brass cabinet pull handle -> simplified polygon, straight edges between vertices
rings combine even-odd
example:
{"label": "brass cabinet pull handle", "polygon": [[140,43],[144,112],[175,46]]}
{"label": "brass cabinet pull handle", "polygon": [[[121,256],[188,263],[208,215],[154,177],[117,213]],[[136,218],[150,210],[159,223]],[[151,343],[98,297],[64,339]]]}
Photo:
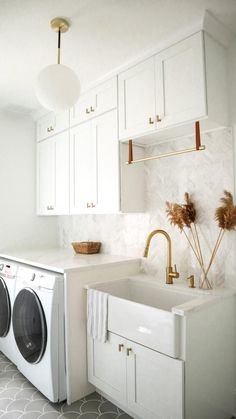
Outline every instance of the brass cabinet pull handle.
{"label": "brass cabinet pull handle", "polygon": [[159,116],[161,115],[156,115],[156,120],[157,122],[161,122],[162,120],[163,119]]}
{"label": "brass cabinet pull handle", "polygon": [[91,105],[90,110],[90,112],[94,112],[95,110]]}
{"label": "brass cabinet pull handle", "polygon": [[130,356],[130,352],[132,352],[132,348],[128,348],[126,349],[127,355],[128,356]]}
{"label": "brass cabinet pull handle", "polygon": [[149,124],[154,124],[154,120],[150,117],[149,118]]}
{"label": "brass cabinet pull handle", "polygon": [[91,203],[91,207],[94,208],[96,205],[93,203]]}
{"label": "brass cabinet pull handle", "polygon": [[89,114],[90,112],[90,111],[87,107],[86,109],[86,114]]}
{"label": "brass cabinet pull handle", "polygon": [[54,207],[52,205],[48,205],[47,208],[47,210],[54,210]]}
{"label": "brass cabinet pull handle", "polygon": [[124,349],[124,344],[119,344],[118,347],[118,351],[121,352],[122,352],[123,347]]}
{"label": "brass cabinet pull handle", "polygon": [[91,206],[91,204],[87,203],[87,208],[90,208]]}
{"label": "brass cabinet pull handle", "polygon": [[50,132],[50,128],[48,126],[47,128],[47,132]]}

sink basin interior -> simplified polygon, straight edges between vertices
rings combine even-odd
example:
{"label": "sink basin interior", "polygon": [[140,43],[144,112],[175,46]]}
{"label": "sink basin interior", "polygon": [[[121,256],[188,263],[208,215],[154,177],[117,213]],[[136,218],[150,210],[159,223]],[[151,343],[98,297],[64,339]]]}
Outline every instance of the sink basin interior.
{"label": "sink basin interior", "polygon": [[196,297],[191,294],[173,290],[161,288],[158,284],[128,278],[120,280],[98,284],[94,288],[108,293],[119,298],[121,298],[160,309],[164,310],[171,311],[172,307],[179,306],[198,297]]}

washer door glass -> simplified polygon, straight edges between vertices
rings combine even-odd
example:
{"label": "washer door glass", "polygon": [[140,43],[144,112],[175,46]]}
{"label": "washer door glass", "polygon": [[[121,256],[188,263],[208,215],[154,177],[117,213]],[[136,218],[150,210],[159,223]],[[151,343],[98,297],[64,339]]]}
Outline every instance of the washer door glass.
{"label": "washer door glass", "polygon": [[11,317],[11,307],[9,294],[4,280],[0,276],[0,337],[5,337],[8,333],[10,325]]}
{"label": "washer door glass", "polygon": [[13,308],[13,327],[15,339],[19,350],[25,360],[31,363],[38,363],[43,356],[47,342],[47,330],[44,312],[40,301],[36,293],[31,288],[25,288],[20,291],[17,296]]}

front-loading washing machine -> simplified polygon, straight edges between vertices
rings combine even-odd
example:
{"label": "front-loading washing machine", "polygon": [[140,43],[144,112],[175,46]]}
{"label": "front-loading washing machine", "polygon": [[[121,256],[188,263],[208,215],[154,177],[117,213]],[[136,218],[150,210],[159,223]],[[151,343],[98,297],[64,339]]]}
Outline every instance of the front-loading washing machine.
{"label": "front-loading washing machine", "polygon": [[17,353],[17,367],[26,378],[42,393],[53,402],[61,401],[66,399],[66,376],[65,353],[64,314],[64,294],[63,289],[64,285],[63,276],[59,274],[22,265],[18,268],[13,311],[13,331],[18,350]]}
{"label": "front-loading washing machine", "polygon": [[14,363],[16,363],[17,355],[17,350],[15,341],[13,333],[12,322],[12,311],[14,300],[16,279],[16,275],[18,266],[15,264],[5,260],[0,259],[0,351],[5,354],[6,357]]}

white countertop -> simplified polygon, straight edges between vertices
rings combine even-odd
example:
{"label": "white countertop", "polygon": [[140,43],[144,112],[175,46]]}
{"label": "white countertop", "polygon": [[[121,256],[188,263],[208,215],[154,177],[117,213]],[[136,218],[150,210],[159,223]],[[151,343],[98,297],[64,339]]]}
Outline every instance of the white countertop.
{"label": "white countertop", "polygon": [[129,263],[134,261],[138,261],[141,259],[114,255],[103,254],[83,255],[74,253],[73,249],[59,249],[28,250],[16,251],[11,251],[4,253],[0,253],[0,258],[2,258],[40,268],[56,272],[63,273],[75,270],[95,269],[97,266],[113,264]]}

